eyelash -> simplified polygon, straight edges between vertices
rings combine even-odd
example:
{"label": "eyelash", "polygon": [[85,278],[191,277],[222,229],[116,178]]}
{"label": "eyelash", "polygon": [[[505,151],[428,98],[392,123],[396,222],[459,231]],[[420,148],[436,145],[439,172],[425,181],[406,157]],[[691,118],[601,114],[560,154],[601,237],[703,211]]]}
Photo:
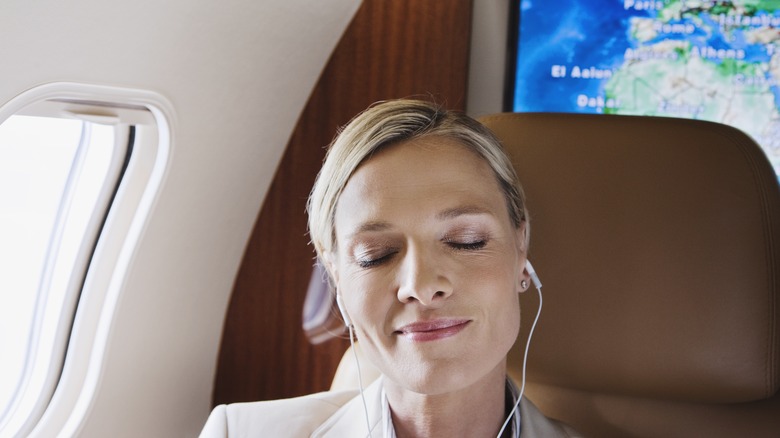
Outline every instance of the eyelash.
{"label": "eyelash", "polygon": [[[445,243],[455,250],[462,251],[474,251],[482,249],[487,245],[487,239],[480,240],[466,243],[453,241],[445,241]],[[359,259],[355,261],[360,268],[367,269],[380,265],[390,259],[396,252],[391,252],[387,254],[374,259]]]}
{"label": "eyelash", "polygon": [[358,260],[357,263],[361,268],[366,269],[372,268],[376,266],[380,265],[390,258],[390,254],[374,259],[368,260]]}
{"label": "eyelash", "polygon": [[465,243],[449,241],[446,243],[453,248],[458,250],[473,251],[481,249],[485,247],[487,243],[487,240],[480,240],[478,241]]}
{"label": "eyelash", "polygon": [[359,259],[355,262],[359,265],[358,266],[364,269],[372,268],[381,264],[389,259],[394,253],[389,253],[383,256],[373,259]]}

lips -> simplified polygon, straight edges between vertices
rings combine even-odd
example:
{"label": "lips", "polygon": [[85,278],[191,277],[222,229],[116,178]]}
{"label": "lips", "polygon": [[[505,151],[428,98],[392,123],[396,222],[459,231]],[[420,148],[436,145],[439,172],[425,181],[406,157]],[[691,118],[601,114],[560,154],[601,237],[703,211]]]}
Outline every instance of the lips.
{"label": "lips", "polygon": [[471,321],[466,319],[451,318],[424,321],[418,321],[401,327],[393,333],[395,333],[409,340],[417,342],[438,340],[454,336],[466,328]]}

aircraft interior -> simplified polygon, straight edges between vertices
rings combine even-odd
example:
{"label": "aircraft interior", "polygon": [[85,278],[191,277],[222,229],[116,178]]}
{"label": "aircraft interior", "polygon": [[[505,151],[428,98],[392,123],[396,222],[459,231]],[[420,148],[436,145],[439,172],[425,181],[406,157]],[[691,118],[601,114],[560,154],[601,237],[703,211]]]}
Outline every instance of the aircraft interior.
{"label": "aircraft interior", "polygon": [[[304,0],[231,1],[5,0],[0,4],[0,60],[0,351],[0,437],[198,437],[213,407],[223,404],[287,398],[359,386],[351,345],[307,233],[306,202],[331,141],[343,125],[375,102],[408,97],[430,100],[478,119],[501,139],[526,191],[533,230],[529,253],[544,286],[544,303],[524,367],[524,349],[542,295],[521,295],[521,332],[509,356],[508,375],[528,382],[525,394],[544,414],[592,437],[778,437],[780,428],[780,83],[780,2],[696,0],[545,2],[513,0]],[[362,379],[369,383],[381,373],[362,358]],[[609,41],[590,42],[589,36],[603,29]],[[27,124],[47,118],[51,125]]]}

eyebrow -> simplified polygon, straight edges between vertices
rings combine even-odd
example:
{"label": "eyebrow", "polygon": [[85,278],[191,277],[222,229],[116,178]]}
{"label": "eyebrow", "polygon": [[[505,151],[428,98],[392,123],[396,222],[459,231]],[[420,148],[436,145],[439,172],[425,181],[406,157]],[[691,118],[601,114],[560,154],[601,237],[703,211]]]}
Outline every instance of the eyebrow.
{"label": "eyebrow", "polygon": [[[440,212],[436,215],[436,219],[441,220],[453,219],[454,218],[465,215],[470,215],[493,214],[490,210],[486,208],[474,205],[469,205],[467,206],[461,206],[447,209]],[[372,232],[383,231],[393,228],[390,223],[383,221],[369,221],[362,224],[349,235],[350,238],[365,232]]]}
{"label": "eyebrow", "polygon": [[435,218],[442,220],[455,218],[464,215],[492,214],[492,212],[488,209],[480,206],[472,205],[465,206],[461,206],[448,209],[442,211],[437,214]]}
{"label": "eyebrow", "polygon": [[351,237],[364,232],[368,232],[383,231],[391,228],[390,223],[382,221],[370,221],[362,224],[349,236]]}

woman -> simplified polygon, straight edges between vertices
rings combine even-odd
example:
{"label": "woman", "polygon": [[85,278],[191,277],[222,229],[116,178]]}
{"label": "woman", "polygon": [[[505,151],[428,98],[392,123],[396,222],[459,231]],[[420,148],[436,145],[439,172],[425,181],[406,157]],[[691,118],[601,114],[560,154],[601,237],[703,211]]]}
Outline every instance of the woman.
{"label": "woman", "polygon": [[334,436],[415,437],[574,436],[569,428],[546,418],[525,398],[516,409],[517,387],[506,377],[506,357],[520,330],[519,292],[526,291],[532,278],[527,264],[528,228],[524,197],[512,166],[494,135],[475,120],[422,101],[400,100],[377,104],[352,120],[333,142],[311,194],[308,205],[310,234],[319,258],[328,271],[344,320],[360,342],[361,350],[383,376],[363,391],[329,392],[288,400],[219,406],[213,412],[201,436]]}

